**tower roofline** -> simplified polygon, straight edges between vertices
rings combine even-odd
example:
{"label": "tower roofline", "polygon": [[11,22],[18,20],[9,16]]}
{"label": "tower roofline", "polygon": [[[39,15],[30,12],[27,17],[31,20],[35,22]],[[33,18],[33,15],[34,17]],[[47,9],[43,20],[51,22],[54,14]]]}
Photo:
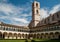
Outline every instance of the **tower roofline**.
{"label": "tower roofline", "polygon": [[34,2],[38,3],[40,3],[36,0],[34,0],[33,3],[36,3]]}

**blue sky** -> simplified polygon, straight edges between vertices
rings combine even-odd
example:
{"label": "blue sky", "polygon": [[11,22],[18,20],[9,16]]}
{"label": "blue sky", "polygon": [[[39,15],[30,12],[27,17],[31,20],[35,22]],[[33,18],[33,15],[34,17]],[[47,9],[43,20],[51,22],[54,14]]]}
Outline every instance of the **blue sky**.
{"label": "blue sky", "polygon": [[[18,25],[23,26],[27,26],[31,20],[32,13],[31,9],[32,11],[32,4],[34,0],[0,0],[0,21],[8,24]],[[42,19],[50,15],[51,14],[56,13],[54,12],[60,11],[60,0],[38,0],[36,1],[40,2],[40,15],[42,16],[40,16]]]}

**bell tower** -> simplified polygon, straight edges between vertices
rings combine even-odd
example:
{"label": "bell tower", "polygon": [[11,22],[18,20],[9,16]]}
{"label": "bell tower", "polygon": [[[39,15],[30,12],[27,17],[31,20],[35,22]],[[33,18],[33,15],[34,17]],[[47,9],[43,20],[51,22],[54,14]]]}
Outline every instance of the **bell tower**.
{"label": "bell tower", "polygon": [[35,0],[32,4],[32,19],[33,27],[37,26],[38,22],[39,24],[40,18],[40,3],[36,1]]}

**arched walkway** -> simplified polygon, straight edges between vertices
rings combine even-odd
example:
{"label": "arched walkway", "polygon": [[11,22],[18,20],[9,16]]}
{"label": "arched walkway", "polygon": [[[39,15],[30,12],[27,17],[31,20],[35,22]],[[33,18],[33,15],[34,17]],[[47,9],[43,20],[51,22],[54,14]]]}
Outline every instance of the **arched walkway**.
{"label": "arched walkway", "polygon": [[21,38],[21,34],[19,32],[17,39],[20,39]]}
{"label": "arched walkway", "polygon": [[27,34],[25,34],[25,38],[27,39]]}
{"label": "arched walkway", "polygon": [[5,32],[4,31],[3,36],[4,39],[8,39],[8,34],[9,33]]}
{"label": "arched walkway", "polygon": [[41,37],[39,38],[43,39],[44,37],[44,33],[41,33]]}
{"label": "arched walkway", "polygon": [[2,39],[2,32],[0,32],[0,39]]}
{"label": "arched walkway", "polygon": [[49,37],[50,35],[50,39],[54,39],[54,33],[52,32],[50,32]]}
{"label": "arched walkway", "polygon": [[26,40],[28,37],[28,35],[26,33],[25,36]]}
{"label": "arched walkway", "polygon": [[24,34],[22,34],[22,39],[24,39]]}
{"label": "arched walkway", "polygon": [[38,40],[40,38],[40,34],[38,32],[37,37]]}
{"label": "arched walkway", "polygon": [[45,37],[46,39],[50,38],[48,33],[45,33]]}
{"label": "arched walkway", "polygon": [[13,39],[17,39],[17,33],[14,33],[13,35]]}
{"label": "arched walkway", "polygon": [[37,35],[35,34],[34,33],[33,38],[36,38]]}
{"label": "arched walkway", "polygon": [[32,39],[33,39],[34,34],[29,34],[29,38]]}
{"label": "arched walkway", "polygon": [[13,39],[13,37],[12,33],[9,33],[9,37],[8,35],[9,39]]}
{"label": "arched walkway", "polygon": [[55,39],[59,39],[60,33],[59,32],[55,32]]}

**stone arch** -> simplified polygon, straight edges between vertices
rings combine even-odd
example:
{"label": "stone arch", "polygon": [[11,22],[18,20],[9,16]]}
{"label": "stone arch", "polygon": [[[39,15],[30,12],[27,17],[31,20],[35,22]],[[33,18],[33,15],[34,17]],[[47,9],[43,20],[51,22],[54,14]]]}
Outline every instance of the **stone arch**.
{"label": "stone arch", "polygon": [[59,35],[59,32],[55,32],[55,35]]}
{"label": "stone arch", "polygon": [[12,39],[13,37],[13,35],[10,31],[8,38],[9,36],[9,39]]}
{"label": "stone arch", "polygon": [[50,31],[50,35],[53,35],[55,33],[51,32]]}
{"label": "stone arch", "polygon": [[9,33],[9,36],[12,36],[12,33]]}
{"label": "stone arch", "polygon": [[41,33],[41,35],[44,35],[44,33]]}
{"label": "stone arch", "polygon": [[6,32],[3,33],[3,37],[5,40],[8,35],[8,33]]}
{"label": "stone arch", "polygon": [[36,34],[34,34],[33,38],[36,38]]}
{"label": "stone arch", "polygon": [[59,32],[55,32],[55,39],[59,39],[60,37],[59,33],[60,34]]}
{"label": "stone arch", "polygon": [[14,33],[13,35],[13,39],[17,39],[17,33]]}
{"label": "stone arch", "polygon": [[22,38],[21,37],[21,34],[19,32],[18,34],[18,39]]}
{"label": "stone arch", "polygon": [[28,34],[25,34],[25,38],[27,39],[28,38]]}
{"label": "stone arch", "polygon": [[34,35],[35,34],[31,34],[32,39]]}
{"label": "stone arch", "polygon": [[50,38],[48,33],[45,33],[45,37],[46,39]]}
{"label": "stone arch", "polygon": [[30,39],[30,34],[28,34],[28,39]]}
{"label": "stone arch", "polygon": [[17,33],[14,33],[14,36],[17,36]]}
{"label": "stone arch", "polygon": [[30,33],[28,37],[30,40]]}
{"label": "stone arch", "polygon": [[32,39],[34,35],[35,34],[28,34],[28,38]]}
{"label": "stone arch", "polygon": [[22,34],[22,38],[24,38],[24,34]]}
{"label": "stone arch", "polygon": [[2,32],[0,32],[0,39],[2,39]]}
{"label": "stone arch", "polygon": [[38,40],[40,38],[40,34],[38,32],[37,37]]}
{"label": "stone arch", "polygon": [[50,35],[50,39],[54,39],[54,33],[52,32],[50,32],[49,37]]}
{"label": "stone arch", "polygon": [[34,34],[30,34],[30,37],[34,36],[32,35]]}
{"label": "stone arch", "polygon": [[41,33],[41,37],[39,38],[44,38],[44,33]]}

